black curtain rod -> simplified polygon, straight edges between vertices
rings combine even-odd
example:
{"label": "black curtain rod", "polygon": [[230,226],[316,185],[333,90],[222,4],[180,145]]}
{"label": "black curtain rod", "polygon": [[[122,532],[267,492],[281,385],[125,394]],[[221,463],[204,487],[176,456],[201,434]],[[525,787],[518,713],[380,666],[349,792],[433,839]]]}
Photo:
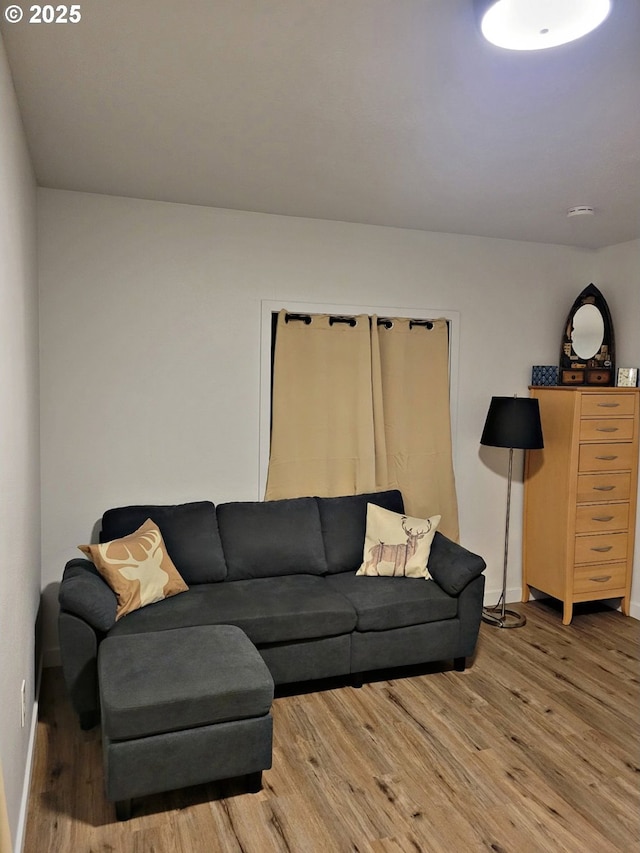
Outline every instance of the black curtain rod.
{"label": "black curtain rod", "polygon": [[357,321],[354,317],[344,316],[330,316],[329,321],[330,326],[338,323],[343,324],[347,324],[351,327],[355,327],[357,325]]}
{"label": "black curtain rod", "polygon": [[[288,313],[285,316],[285,322],[296,321],[300,321],[308,325],[312,322],[312,316],[308,314]],[[330,316],[329,321],[330,325],[337,323],[343,323],[353,327],[358,323],[354,317],[337,315],[339,316]],[[412,319],[409,324],[411,330],[415,326],[427,328],[429,330],[433,328],[433,321]],[[388,318],[377,318],[377,326],[383,326],[387,329],[393,328],[393,320]]]}
{"label": "black curtain rod", "polygon": [[[342,316],[329,316],[329,324],[332,325],[339,323],[347,324],[352,327],[356,326],[357,324],[355,317],[349,316]],[[308,314],[303,314],[287,313],[285,316],[285,322],[295,321],[299,321],[303,322],[307,325],[312,322],[312,317]]]}
{"label": "black curtain rod", "polygon": [[287,323],[291,321],[302,321],[307,325],[312,322],[311,316],[307,314],[303,314],[287,313],[285,316],[285,322]]}

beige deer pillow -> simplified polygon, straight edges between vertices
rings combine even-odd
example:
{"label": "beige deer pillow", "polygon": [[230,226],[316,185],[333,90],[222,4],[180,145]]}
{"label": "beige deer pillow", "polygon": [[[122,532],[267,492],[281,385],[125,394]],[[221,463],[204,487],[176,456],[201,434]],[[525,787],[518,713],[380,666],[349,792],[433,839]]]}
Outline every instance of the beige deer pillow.
{"label": "beige deer pillow", "polygon": [[359,575],[422,578],[430,579],[427,565],[432,542],[441,516],[437,515],[427,519],[421,519],[393,512],[369,503],[367,507],[367,516],[363,563],[355,574]]}
{"label": "beige deer pillow", "polygon": [[187,586],[168,554],[159,528],[151,519],[147,519],[133,534],[105,543],[78,546],[94,563],[98,571],[117,596],[116,620],[137,609],[187,590]]}

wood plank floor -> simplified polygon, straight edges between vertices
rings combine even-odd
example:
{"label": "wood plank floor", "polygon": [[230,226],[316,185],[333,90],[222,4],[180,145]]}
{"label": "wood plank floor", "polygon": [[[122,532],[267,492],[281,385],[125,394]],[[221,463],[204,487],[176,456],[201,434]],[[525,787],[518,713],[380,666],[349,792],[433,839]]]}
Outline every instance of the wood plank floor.
{"label": "wood plank floor", "polygon": [[263,774],[264,788],[259,794],[242,794],[231,783],[205,785],[134,801],[132,820],[117,823],[112,806],[104,798],[99,729],[82,733],[68,703],[59,669],[44,672],[24,853],[334,853],[424,853],[563,851],[610,853],[640,851],[640,623],[617,612],[579,605],[571,625],[563,628],[560,609],[545,601],[516,606],[528,616],[525,628],[503,631],[482,624],[476,660],[464,673],[438,668],[396,678],[394,672],[359,689],[333,685],[315,692],[278,696],[274,703],[274,767]]}

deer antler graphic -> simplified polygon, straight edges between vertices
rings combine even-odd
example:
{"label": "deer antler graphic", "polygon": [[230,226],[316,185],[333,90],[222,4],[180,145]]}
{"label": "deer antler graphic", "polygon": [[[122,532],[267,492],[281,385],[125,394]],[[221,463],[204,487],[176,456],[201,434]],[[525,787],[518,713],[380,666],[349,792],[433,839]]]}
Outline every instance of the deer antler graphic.
{"label": "deer antler graphic", "polygon": [[103,559],[121,573],[127,580],[139,582],[141,602],[143,606],[164,598],[164,588],[169,578],[168,573],[163,570],[162,565],[164,555],[161,533],[157,529],[147,531],[140,535],[136,544],[140,547],[144,556],[140,560],[135,556],[130,548],[123,546],[127,557],[122,560],[108,555],[109,547],[112,543],[107,543],[100,547]]}

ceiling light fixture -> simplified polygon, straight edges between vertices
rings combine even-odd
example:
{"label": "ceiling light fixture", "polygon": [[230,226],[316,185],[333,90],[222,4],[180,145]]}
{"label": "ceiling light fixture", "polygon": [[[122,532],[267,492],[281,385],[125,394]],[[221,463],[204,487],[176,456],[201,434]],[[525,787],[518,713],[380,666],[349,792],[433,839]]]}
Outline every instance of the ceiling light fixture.
{"label": "ceiling light fixture", "polygon": [[497,46],[513,50],[538,50],[552,47],[578,39],[598,27],[608,17],[613,0],[476,0],[475,4],[479,17],[481,31],[487,40]]}

